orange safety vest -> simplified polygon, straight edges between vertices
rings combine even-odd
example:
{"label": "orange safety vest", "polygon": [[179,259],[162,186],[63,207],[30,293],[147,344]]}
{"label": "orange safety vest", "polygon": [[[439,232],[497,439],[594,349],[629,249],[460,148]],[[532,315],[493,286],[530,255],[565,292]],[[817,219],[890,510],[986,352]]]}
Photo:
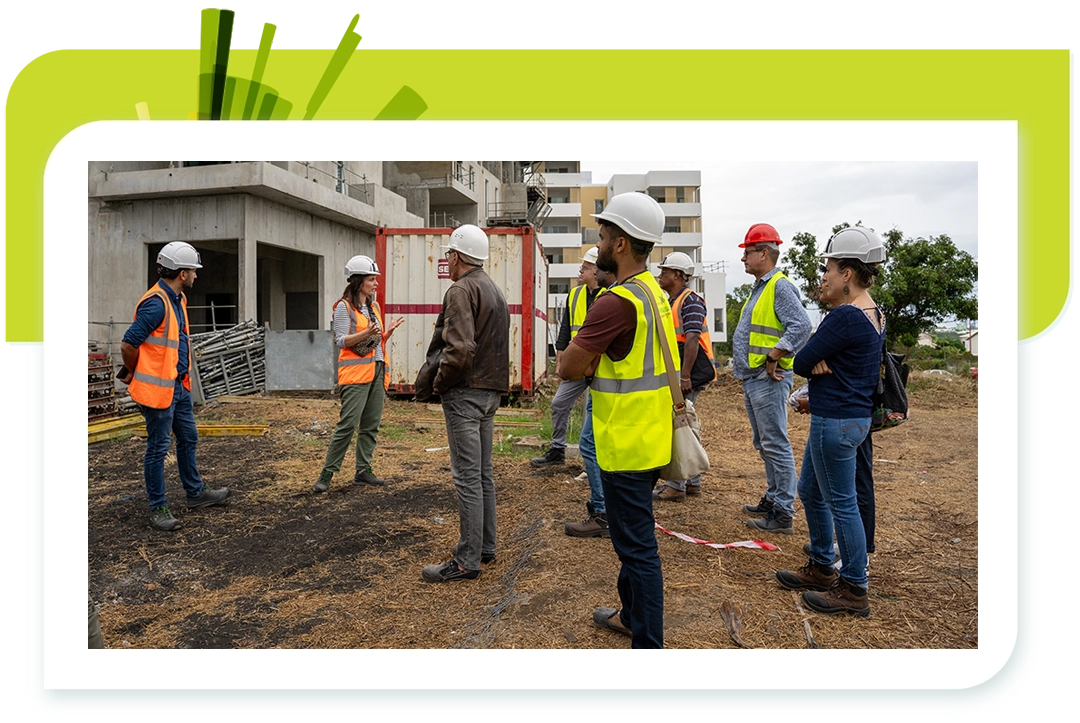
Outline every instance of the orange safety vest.
{"label": "orange safety vest", "polygon": [[[681,309],[683,302],[692,291],[686,286],[672,304],[672,308],[675,325],[676,340],[681,343],[685,344],[686,338],[686,334],[682,326]],[[714,360],[710,336],[707,329],[707,318],[704,324],[698,340],[700,346],[707,356],[710,361]]]}
{"label": "orange safety vest", "polygon": [[[165,307],[165,314],[162,322],[139,347],[139,355],[135,371],[128,387],[131,398],[141,405],[153,408],[164,409],[170,407],[173,400],[179,356],[180,326],[171,301],[160,285],[155,285],[142,296],[133,315],[133,322],[140,304],[152,296],[161,297]],[[190,328],[187,314],[186,297],[181,293],[181,306],[183,311],[185,331]],[[182,382],[185,389],[191,390],[190,373]],[[192,370],[191,347],[189,338],[188,351],[188,369]]]}
{"label": "orange safety vest", "polygon": [[[362,356],[356,354],[351,347],[339,348],[338,365],[337,372],[339,385],[371,383],[375,376],[375,348],[369,354]],[[369,326],[370,322],[364,314],[358,312],[347,300],[341,299],[333,305],[335,310],[339,303],[345,303],[350,317],[349,335],[365,330]],[[384,358],[384,388],[389,389],[388,359],[384,336],[380,342]],[[372,306],[380,325],[383,326],[383,317],[378,303],[373,301]]]}

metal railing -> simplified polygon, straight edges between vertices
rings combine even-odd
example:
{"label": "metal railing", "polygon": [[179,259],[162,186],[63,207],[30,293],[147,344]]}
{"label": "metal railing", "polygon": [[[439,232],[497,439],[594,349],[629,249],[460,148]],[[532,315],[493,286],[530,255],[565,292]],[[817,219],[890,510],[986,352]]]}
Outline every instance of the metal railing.
{"label": "metal railing", "polygon": [[459,182],[464,184],[471,190],[475,190],[475,169],[471,164],[466,168],[464,162],[455,160],[453,170],[453,178]]}

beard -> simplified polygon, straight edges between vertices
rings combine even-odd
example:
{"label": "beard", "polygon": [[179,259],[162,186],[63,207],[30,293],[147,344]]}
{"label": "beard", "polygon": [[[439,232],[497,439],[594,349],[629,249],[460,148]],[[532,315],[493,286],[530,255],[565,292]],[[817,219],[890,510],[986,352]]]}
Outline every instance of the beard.
{"label": "beard", "polygon": [[598,269],[613,275],[617,274],[618,268],[617,264],[609,248],[604,250],[598,250],[598,256],[596,261],[596,265]]}

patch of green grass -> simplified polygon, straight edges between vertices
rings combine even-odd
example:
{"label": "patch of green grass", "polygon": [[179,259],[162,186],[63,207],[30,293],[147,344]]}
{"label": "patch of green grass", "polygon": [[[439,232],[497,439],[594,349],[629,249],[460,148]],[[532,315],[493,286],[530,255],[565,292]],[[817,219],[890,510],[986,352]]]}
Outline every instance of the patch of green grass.
{"label": "patch of green grass", "polygon": [[410,434],[409,430],[402,426],[397,424],[389,423],[391,424],[382,424],[379,429],[379,435],[389,440],[399,441],[407,438]]}

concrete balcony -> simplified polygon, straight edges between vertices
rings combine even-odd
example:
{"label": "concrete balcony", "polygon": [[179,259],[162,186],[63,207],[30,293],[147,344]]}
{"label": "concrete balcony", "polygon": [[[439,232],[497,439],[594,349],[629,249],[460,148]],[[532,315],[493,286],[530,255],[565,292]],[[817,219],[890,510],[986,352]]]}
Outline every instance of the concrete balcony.
{"label": "concrete balcony", "polygon": [[667,171],[659,170],[657,171],[651,171],[645,174],[645,179],[647,187],[651,188],[658,187],[689,187],[698,188],[701,184],[701,175],[700,171]]}
{"label": "concrete balcony", "polygon": [[107,174],[97,174],[89,179],[88,196],[108,202],[117,202],[161,198],[246,194],[262,197],[371,234],[384,219],[405,212],[405,199],[376,186],[369,204],[266,162],[257,161],[205,166],[112,172]]}
{"label": "concrete balcony", "polygon": [[700,248],[702,245],[702,233],[670,233],[664,232],[662,236],[661,246],[679,248]]}
{"label": "concrete balcony", "polygon": [[591,172],[584,172],[582,173],[545,173],[544,176],[546,184],[549,188],[554,187],[578,187],[592,185]]}
{"label": "concrete balcony", "polygon": [[551,203],[551,212],[548,217],[549,222],[551,218],[581,218],[581,203]]}
{"label": "concrete balcony", "polygon": [[[549,282],[558,279],[569,279],[576,283],[581,264],[579,260],[572,263],[555,263],[549,265],[548,276]],[[578,257],[572,257],[577,259]]]}
{"label": "concrete balcony", "polygon": [[538,234],[538,238],[541,244],[545,249],[554,248],[569,248],[580,247],[582,243],[582,236],[580,232],[564,233],[544,233],[542,232]]}
{"label": "concrete balcony", "polygon": [[701,203],[660,203],[661,207],[664,213],[667,218],[694,217],[701,217]]}

